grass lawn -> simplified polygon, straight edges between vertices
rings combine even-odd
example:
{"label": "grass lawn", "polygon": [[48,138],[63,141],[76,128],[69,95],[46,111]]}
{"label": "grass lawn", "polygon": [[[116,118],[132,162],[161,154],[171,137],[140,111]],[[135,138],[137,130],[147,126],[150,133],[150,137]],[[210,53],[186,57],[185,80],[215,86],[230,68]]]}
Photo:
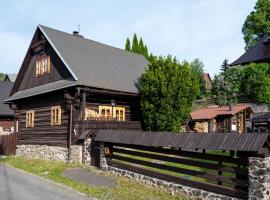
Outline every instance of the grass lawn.
{"label": "grass lawn", "polygon": [[68,168],[79,167],[85,167],[80,165],[72,164],[68,164],[60,162],[53,161],[49,161],[34,159],[28,159],[20,157],[7,157],[0,160],[0,162],[7,164],[26,171],[45,178],[65,185],[70,187],[80,192],[99,199],[122,200],[168,200],[166,199],[175,200],[188,200],[189,198],[184,196],[176,195],[172,195],[159,189],[136,182],[126,178],[122,177],[113,176],[102,171],[92,168],[88,169],[94,171],[101,174],[113,177],[117,183],[117,187],[113,189],[108,188],[100,187],[89,186],[83,183],[79,183],[74,181],[67,178],[62,175],[63,171]]}

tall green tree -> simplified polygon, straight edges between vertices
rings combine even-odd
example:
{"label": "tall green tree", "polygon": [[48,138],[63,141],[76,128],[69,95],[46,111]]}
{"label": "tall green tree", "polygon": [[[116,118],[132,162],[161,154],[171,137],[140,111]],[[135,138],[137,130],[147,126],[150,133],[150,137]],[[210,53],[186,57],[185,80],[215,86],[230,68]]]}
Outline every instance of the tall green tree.
{"label": "tall green tree", "polygon": [[132,47],[131,51],[135,53],[138,53],[139,51],[139,45],[136,33],[134,33],[133,38]]}
{"label": "tall green tree", "polygon": [[221,71],[225,72],[229,67],[228,59],[226,58],[225,58],[221,66]]}
{"label": "tall green tree", "polygon": [[244,40],[246,44],[245,49],[247,50],[251,48],[254,44],[266,34],[270,34],[270,0],[258,0],[255,5],[254,9],[247,17],[244,23],[242,28],[242,32],[244,36]]}
{"label": "tall green tree", "polygon": [[156,131],[170,131],[179,132],[181,125],[188,117],[192,108],[192,104],[199,92],[199,84],[197,80],[193,78],[192,70],[187,62],[179,63],[176,59],[169,56],[165,58],[161,57],[153,57],[148,67],[141,77],[139,87],[141,100],[140,103],[144,123],[147,130]]}
{"label": "tall green tree", "polygon": [[134,33],[132,41],[132,45],[131,43],[128,37],[125,44],[125,50],[140,54],[144,55],[145,58],[149,60],[150,56],[149,58],[148,50],[147,46],[144,43],[142,37],[140,37],[139,43],[138,41],[136,33]]}
{"label": "tall green tree", "polygon": [[195,59],[190,63],[190,67],[193,74],[193,78],[198,80],[199,86],[199,93],[197,97],[195,98],[200,99],[204,97],[206,93],[205,82],[203,78],[204,69],[204,65],[202,61],[201,61],[197,58]]}
{"label": "tall green tree", "polygon": [[267,104],[270,106],[270,65],[267,63],[258,64],[252,63],[245,68],[243,79],[242,89],[246,95],[247,95],[256,100],[257,100],[258,103]]}
{"label": "tall green tree", "polygon": [[125,47],[126,52],[127,51],[131,51],[131,46],[129,38],[127,38],[126,40]]}

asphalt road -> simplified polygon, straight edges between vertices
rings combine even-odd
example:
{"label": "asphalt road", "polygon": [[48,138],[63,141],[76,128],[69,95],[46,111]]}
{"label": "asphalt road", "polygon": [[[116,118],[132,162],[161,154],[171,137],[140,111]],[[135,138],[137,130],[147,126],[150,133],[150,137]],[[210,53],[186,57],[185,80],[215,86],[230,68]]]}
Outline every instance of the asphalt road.
{"label": "asphalt road", "polygon": [[24,172],[8,166],[0,164],[0,200],[93,200],[90,198],[77,192],[65,187],[51,182],[30,174]]}

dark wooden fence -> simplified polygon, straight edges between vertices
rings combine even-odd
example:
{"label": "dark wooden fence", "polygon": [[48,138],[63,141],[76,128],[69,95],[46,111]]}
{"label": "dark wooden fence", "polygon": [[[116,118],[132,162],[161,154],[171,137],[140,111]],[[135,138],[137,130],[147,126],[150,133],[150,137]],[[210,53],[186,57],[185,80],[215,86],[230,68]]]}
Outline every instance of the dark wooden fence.
{"label": "dark wooden fence", "polygon": [[12,133],[14,134],[4,135],[0,135],[0,155],[15,155],[16,147],[16,146],[18,142],[18,134]]}
{"label": "dark wooden fence", "polygon": [[105,143],[106,147],[110,148],[111,155],[110,153],[109,165],[137,173],[164,180],[217,193],[239,198],[246,199],[248,195],[248,157],[244,156],[239,153],[234,155],[232,152],[216,151],[208,151],[194,152],[190,151],[176,150],[169,148],[164,148],[148,147],[136,145],[115,144],[109,143]]}

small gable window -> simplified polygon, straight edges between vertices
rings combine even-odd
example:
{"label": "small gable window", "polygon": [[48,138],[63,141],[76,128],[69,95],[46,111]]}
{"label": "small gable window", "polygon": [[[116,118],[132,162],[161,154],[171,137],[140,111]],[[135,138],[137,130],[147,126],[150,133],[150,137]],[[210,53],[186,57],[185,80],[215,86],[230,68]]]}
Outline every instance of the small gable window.
{"label": "small gable window", "polygon": [[61,106],[55,106],[51,108],[51,124],[52,126],[57,125],[61,125]]}
{"label": "small gable window", "polygon": [[34,127],[34,110],[29,110],[31,111],[27,111],[26,114],[26,127]]}
{"label": "small gable window", "polygon": [[40,76],[50,73],[50,56],[46,56],[42,55],[43,56],[38,57],[36,61],[36,76]]}

